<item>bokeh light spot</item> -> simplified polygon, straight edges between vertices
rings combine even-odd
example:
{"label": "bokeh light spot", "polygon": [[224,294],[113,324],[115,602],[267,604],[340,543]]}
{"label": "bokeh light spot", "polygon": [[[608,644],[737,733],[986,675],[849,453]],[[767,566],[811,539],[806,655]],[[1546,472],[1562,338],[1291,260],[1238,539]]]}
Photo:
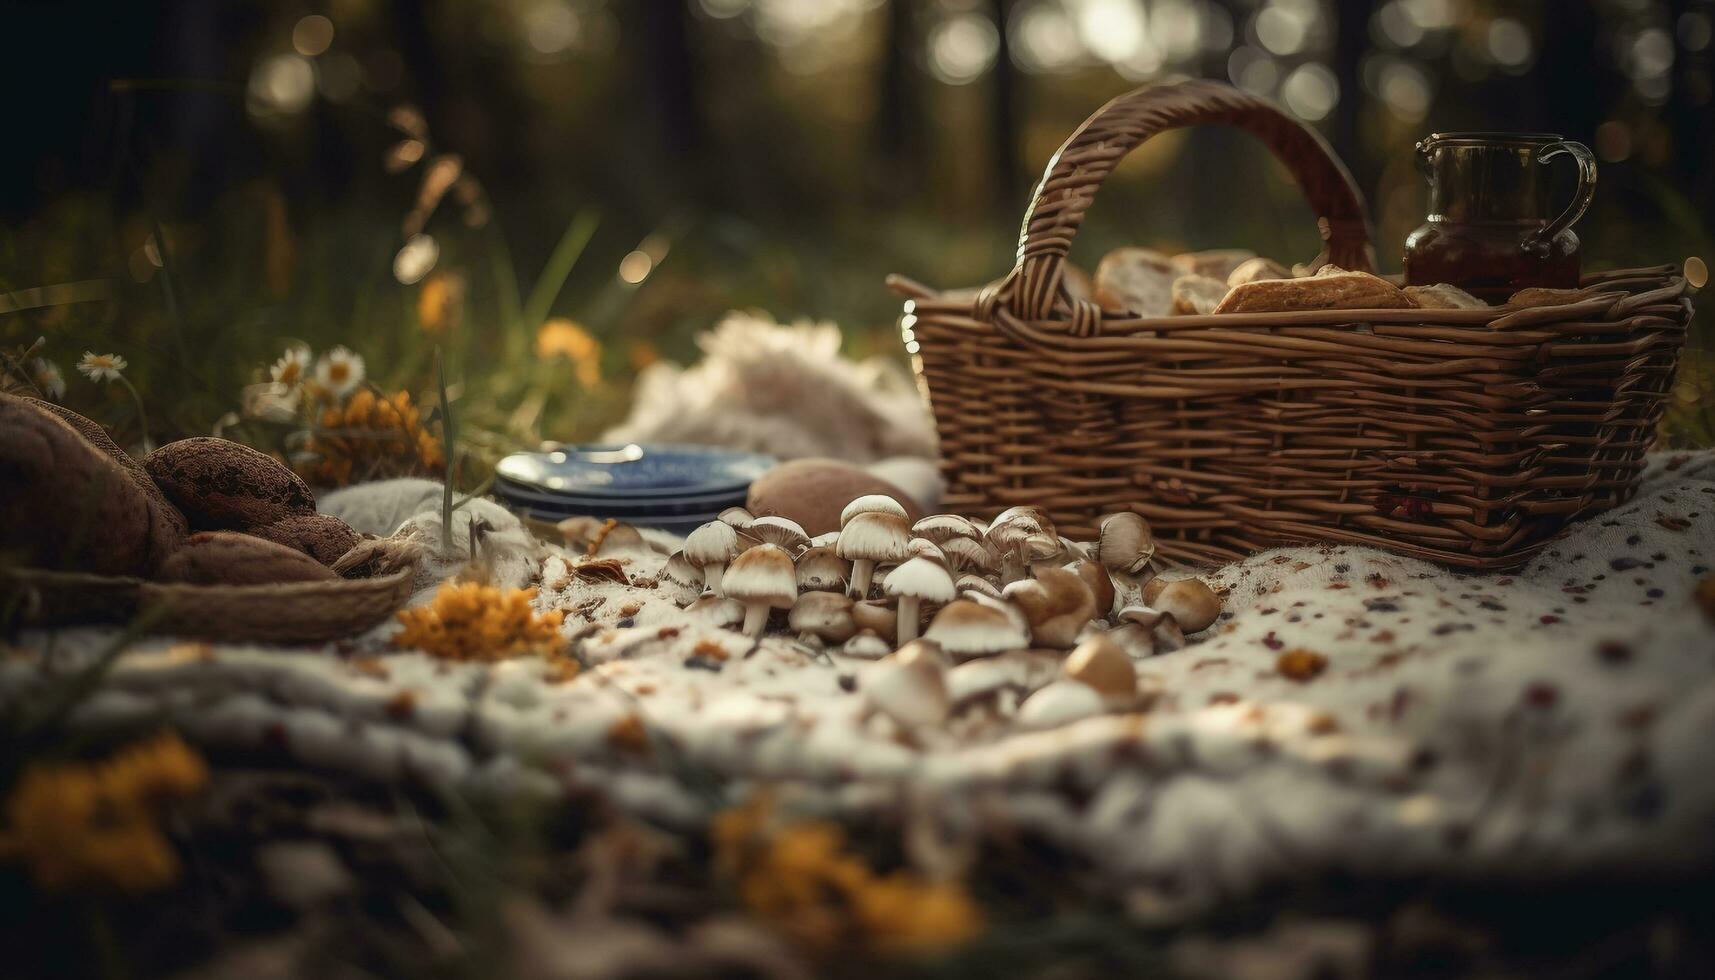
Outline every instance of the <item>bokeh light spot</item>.
{"label": "bokeh light spot", "polygon": [[292,33],[292,43],[295,51],[305,57],[314,57],[326,52],[334,40],[335,32],[333,22],[326,16],[319,14],[313,14],[301,18],[294,27]]}

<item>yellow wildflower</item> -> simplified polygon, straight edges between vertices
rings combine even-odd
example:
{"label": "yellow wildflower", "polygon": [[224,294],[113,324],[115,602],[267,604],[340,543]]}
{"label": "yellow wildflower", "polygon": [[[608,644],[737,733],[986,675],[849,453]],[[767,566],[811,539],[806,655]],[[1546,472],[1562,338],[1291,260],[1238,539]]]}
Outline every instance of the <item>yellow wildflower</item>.
{"label": "yellow wildflower", "polygon": [[531,605],[536,589],[501,589],[480,583],[451,581],[441,586],[429,604],[400,611],[396,616],[404,628],[393,636],[394,646],[419,649],[446,659],[466,661],[495,661],[524,654],[554,654],[558,649],[563,611],[537,613]]}
{"label": "yellow wildflower", "polygon": [[797,940],[812,946],[865,945],[888,951],[930,949],[954,945],[973,937],[982,927],[982,914],[961,883],[931,882],[903,869],[881,876],[847,848],[843,829],[831,822],[806,820],[776,827],[770,797],[760,793],[747,804],[718,814],[710,831],[718,869],[736,880],[741,901],[754,913]]}
{"label": "yellow wildflower", "polygon": [[196,794],[206,783],[208,773],[202,758],[171,733],[128,748],[101,763],[37,764],[26,770],[6,803],[7,833],[0,841],[0,854],[23,863],[39,887],[55,893],[86,888],[110,888],[135,893],[155,890],[171,884],[180,875],[180,862],[158,824],[159,812],[167,803]]}
{"label": "yellow wildflower", "polygon": [[357,481],[402,476],[439,474],[446,464],[443,444],[423,426],[421,415],[407,391],[401,391],[389,396],[380,396],[372,388],[358,388],[344,403],[323,408],[318,419],[319,425],[306,446],[306,458],[296,466],[301,476],[315,484],[334,487]]}
{"label": "yellow wildflower", "polygon": [[572,363],[579,383],[587,387],[600,383],[602,345],[583,328],[569,319],[553,318],[544,322],[537,332],[537,356],[545,360],[556,357],[564,357]]}
{"label": "yellow wildflower", "polygon": [[436,271],[423,280],[417,299],[417,313],[421,330],[434,335],[443,334],[457,328],[463,316],[466,283],[464,277],[454,272]]}

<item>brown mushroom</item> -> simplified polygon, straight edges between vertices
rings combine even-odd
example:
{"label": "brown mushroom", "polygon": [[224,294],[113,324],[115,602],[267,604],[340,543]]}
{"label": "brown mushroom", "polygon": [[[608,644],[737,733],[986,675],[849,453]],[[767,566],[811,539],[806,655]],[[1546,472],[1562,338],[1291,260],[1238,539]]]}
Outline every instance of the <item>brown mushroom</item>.
{"label": "brown mushroom", "polygon": [[726,522],[719,520],[703,524],[691,532],[685,540],[683,553],[687,560],[702,571],[705,584],[717,597],[724,596],[723,585],[723,574],[728,563],[734,560],[742,550],[739,532]]}
{"label": "brown mushroom", "polygon": [[837,592],[812,591],[801,594],[792,606],[788,616],[788,627],[805,639],[813,637],[830,644],[844,643],[857,632],[851,613],[853,602],[849,597]]}
{"label": "brown mushroom", "polygon": [[1021,610],[1029,623],[1032,641],[1037,645],[1064,649],[1073,646],[1080,631],[1096,614],[1095,600],[1091,590],[1077,574],[1058,568],[1043,568],[1037,570],[1033,578],[1012,583],[1003,589],[1003,596]]}
{"label": "brown mushroom", "polygon": [[1104,633],[1095,633],[1084,640],[1069,654],[1063,665],[1063,673],[1067,678],[1089,685],[1110,702],[1121,701],[1133,697],[1136,692],[1136,671],[1131,658]]}
{"label": "brown mushroom", "polygon": [[935,616],[924,637],[936,643],[955,659],[967,659],[1027,647],[1029,640],[1024,625],[1000,608],[969,599],[958,599],[943,607]]}
{"label": "brown mushroom", "polygon": [[867,511],[854,515],[843,525],[836,547],[838,556],[854,562],[849,593],[856,599],[867,597],[874,568],[878,562],[896,562],[905,556],[909,538],[905,518],[888,512]]}
{"label": "brown mushroom", "polygon": [[1154,608],[1173,616],[1181,630],[1188,635],[1200,632],[1214,623],[1222,608],[1221,601],[1207,585],[1199,579],[1189,578],[1167,582],[1156,592],[1151,604]]}
{"label": "brown mushroom", "polygon": [[771,544],[760,544],[746,550],[733,560],[722,579],[727,595],[745,606],[743,633],[753,637],[761,635],[771,610],[777,608],[787,609],[793,606],[798,596],[794,567],[791,556],[781,547]]}

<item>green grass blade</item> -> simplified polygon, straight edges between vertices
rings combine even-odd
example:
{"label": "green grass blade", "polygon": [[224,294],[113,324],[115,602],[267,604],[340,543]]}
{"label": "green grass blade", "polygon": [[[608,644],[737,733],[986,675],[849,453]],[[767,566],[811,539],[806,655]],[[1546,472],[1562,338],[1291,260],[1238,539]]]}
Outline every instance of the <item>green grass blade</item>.
{"label": "green grass blade", "polygon": [[571,221],[530,292],[528,300],[523,310],[522,329],[533,331],[545,320],[554,301],[558,296],[571,272],[595,232],[600,218],[593,212],[586,211],[580,213]]}

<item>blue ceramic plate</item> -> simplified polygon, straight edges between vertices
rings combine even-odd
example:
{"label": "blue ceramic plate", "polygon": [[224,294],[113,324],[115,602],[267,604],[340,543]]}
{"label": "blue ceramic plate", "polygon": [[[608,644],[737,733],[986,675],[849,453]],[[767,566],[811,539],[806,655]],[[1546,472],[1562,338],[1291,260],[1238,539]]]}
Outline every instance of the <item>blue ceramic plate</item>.
{"label": "blue ceramic plate", "polygon": [[742,506],[746,500],[747,488],[707,495],[676,497],[661,496],[593,497],[580,495],[547,493],[497,478],[492,487],[492,494],[501,501],[566,514],[599,514],[621,518],[649,515],[716,513],[730,506]]}
{"label": "blue ceramic plate", "polygon": [[[641,516],[625,518],[625,522],[637,526],[657,529],[684,536],[702,525],[718,519],[718,512],[687,515],[665,515]],[[583,516],[582,512],[574,513],[563,512],[507,502],[508,508],[521,515],[549,522],[556,522],[569,516]],[[587,516],[607,517],[611,516],[619,519],[618,515],[592,513]]]}
{"label": "blue ceramic plate", "polygon": [[522,488],[545,494],[568,494],[585,498],[649,498],[707,496],[727,492],[742,492],[775,462],[771,457],[715,447],[663,444],[586,444],[565,446],[559,451],[513,454],[498,462],[496,476]]}

